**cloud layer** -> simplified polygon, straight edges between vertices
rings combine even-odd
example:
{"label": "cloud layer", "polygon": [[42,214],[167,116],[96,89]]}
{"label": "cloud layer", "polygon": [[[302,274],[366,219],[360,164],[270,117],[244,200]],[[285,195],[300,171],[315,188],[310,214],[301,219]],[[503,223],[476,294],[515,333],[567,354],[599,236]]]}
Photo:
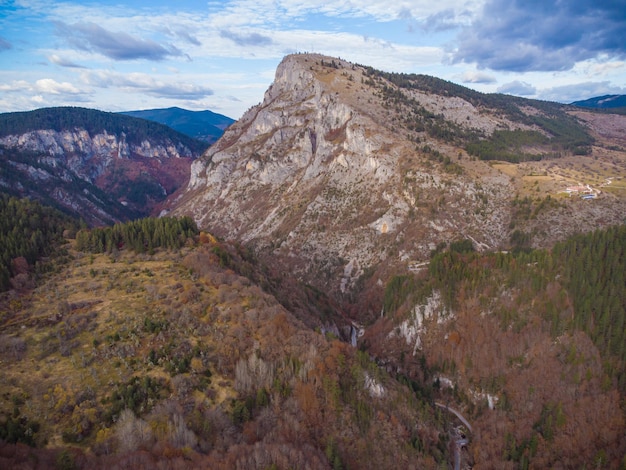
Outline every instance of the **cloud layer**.
{"label": "cloud layer", "polygon": [[19,7],[6,9],[0,6],[0,57],[8,67],[0,68],[0,112],[22,108],[32,101],[51,106],[81,100],[103,110],[135,109],[176,105],[196,109],[214,109],[234,117],[260,101],[273,78],[277,63],[288,53],[307,51],[336,56],[387,71],[426,74],[462,83],[484,92],[497,92],[564,102],[591,97],[595,92],[620,93],[626,80],[626,29],[625,0],[573,0],[403,0],[391,3],[387,0],[332,2],[325,0],[225,0],[176,4],[165,0],[153,0],[149,9],[125,0],[99,0],[95,2],[19,0]]}
{"label": "cloud layer", "polygon": [[147,74],[143,73],[122,74],[109,71],[87,71],[81,74],[81,80],[88,86],[102,88],[116,88],[129,93],[143,93],[157,97],[173,99],[195,100],[204,98],[213,94],[213,90],[209,87],[197,85],[190,83],[168,81],[164,81]]}
{"label": "cloud layer", "polygon": [[179,49],[171,45],[164,46],[153,41],[139,38],[124,32],[115,32],[107,30],[94,23],[77,23],[69,25],[59,22],[57,26],[59,35],[65,39],[78,49],[99,53],[113,60],[133,60],[142,59],[156,61],[160,61],[170,57],[176,57],[184,55]]}
{"label": "cloud layer", "polygon": [[620,59],[626,58],[626,6],[623,1],[571,0],[490,0],[485,4],[480,16],[458,36],[456,50],[453,56],[453,62],[477,63],[480,68],[516,72],[539,71],[562,71],[572,69],[576,63],[603,55]]}

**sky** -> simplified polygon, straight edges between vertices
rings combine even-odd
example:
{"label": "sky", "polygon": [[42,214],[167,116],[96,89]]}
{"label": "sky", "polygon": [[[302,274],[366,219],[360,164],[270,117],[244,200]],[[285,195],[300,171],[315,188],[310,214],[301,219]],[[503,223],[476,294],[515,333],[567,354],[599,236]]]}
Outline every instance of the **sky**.
{"label": "sky", "polygon": [[495,92],[565,103],[607,94],[626,94],[626,0],[346,0],[331,2],[327,0],[176,0],[100,1],[0,0],[0,112],[26,111],[51,106],[77,106],[116,112],[176,106],[191,110],[209,110],[237,119],[249,108],[261,102],[279,63],[287,54],[313,51],[389,72],[429,74],[486,93]]}

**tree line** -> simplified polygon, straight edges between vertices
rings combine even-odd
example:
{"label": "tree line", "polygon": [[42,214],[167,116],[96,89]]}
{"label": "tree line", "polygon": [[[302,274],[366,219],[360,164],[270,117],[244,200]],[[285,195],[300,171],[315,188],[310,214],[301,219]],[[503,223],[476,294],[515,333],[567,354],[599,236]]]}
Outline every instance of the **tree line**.
{"label": "tree line", "polygon": [[191,217],[186,216],[180,218],[170,217],[156,218],[152,217],[140,219],[124,223],[118,223],[112,226],[79,231],[76,236],[76,248],[81,251],[96,253],[110,253],[115,250],[130,249],[138,253],[152,253],[156,248],[177,249],[182,247],[186,241],[199,233],[196,225]]}
{"label": "tree line", "polygon": [[77,230],[78,222],[57,210],[26,198],[21,199],[4,194],[0,194],[0,291],[5,291],[11,287],[10,279],[26,268],[15,261],[23,258],[31,268],[42,258],[53,254],[63,241],[63,232],[67,229]]}

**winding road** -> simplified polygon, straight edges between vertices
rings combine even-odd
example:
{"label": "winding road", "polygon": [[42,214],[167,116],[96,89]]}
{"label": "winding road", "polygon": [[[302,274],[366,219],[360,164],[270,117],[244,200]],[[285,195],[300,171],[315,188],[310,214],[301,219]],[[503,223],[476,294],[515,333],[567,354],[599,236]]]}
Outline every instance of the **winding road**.
{"label": "winding road", "polygon": [[[469,439],[456,427],[454,434],[454,470],[461,470],[461,453],[463,448],[467,448],[469,444]],[[435,401],[435,405],[455,415],[466,428],[468,432],[472,433],[472,428],[468,421],[456,410],[444,404]]]}
{"label": "winding road", "polygon": [[465,425],[469,432],[472,432],[472,428],[468,421],[456,410],[444,404],[435,401],[435,405],[448,411],[452,413]]}

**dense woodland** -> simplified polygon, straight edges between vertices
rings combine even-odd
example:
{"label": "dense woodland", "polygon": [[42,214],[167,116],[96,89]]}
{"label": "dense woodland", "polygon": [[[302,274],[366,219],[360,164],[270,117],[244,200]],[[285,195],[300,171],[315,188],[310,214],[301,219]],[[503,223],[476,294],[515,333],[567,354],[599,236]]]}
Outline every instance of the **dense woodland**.
{"label": "dense woodland", "polygon": [[58,254],[60,247],[64,242],[63,233],[67,230],[75,232],[78,226],[77,222],[61,212],[28,199],[18,199],[0,193],[0,291],[4,291],[12,287],[22,286],[26,280],[30,279],[29,273],[46,269],[41,260],[53,254]]}
{"label": "dense woodland", "polygon": [[189,217],[176,218],[168,217],[161,218],[146,218],[124,223],[119,223],[112,226],[79,231],[76,236],[76,246],[78,250],[94,253],[110,253],[115,250],[128,248],[138,253],[147,252],[153,254],[155,249],[159,248],[172,249],[180,249],[188,239],[192,239],[198,232],[195,222]]}
{"label": "dense woodland", "polygon": [[[572,301],[571,309],[563,309],[553,300],[548,300],[537,309],[548,323],[552,335],[556,337],[564,332],[576,329],[586,332],[598,347],[604,358],[606,371],[622,392],[626,392],[626,226],[622,225],[591,233],[578,235],[558,244],[551,250],[521,250],[511,253],[480,254],[473,251],[470,243],[452,243],[449,250],[435,253],[429,267],[429,276],[425,279],[409,275],[394,277],[387,285],[384,298],[384,309],[393,313],[403,306],[417,303],[435,290],[440,290],[448,309],[458,308],[459,292],[479,292],[499,283],[518,289],[525,304],[534,297],[539,301],[543,292],[550,286],[554,288],[558,279],[560,302]],[[503,320],[518,316],[514,311],[502,310]],[[519,322],[528,321],[519,316]]]}
{"label": "dense woodland", "polygon": [[[56,273],[45,276],[27,299],[0,305],[2,328],[0,349],[12,366],[5,371],[7,402],[0,409],[0,462],[19,462],[31,455],[58,468],[154,467],[159,460],[175,468],[286,468],[309,465],[313,468],[434,467],[446,466],[452,455],[448,416],[436,411],[434,401],[446,401],[462,409],[475,428],[471,451],[484,468],[548,468],[565,461],[571,468],[618,467],[623,457],[623,397],[626,393],[624,333],[626,226],[574,237],[548,250],[518,249],[511,253],[477,253],[468,239],[435,250],[427,272],[393,277],[387,285],[383,301],[385,315],[355,349],[328,330],[308,328],[289,311],[308,299],[321,306],[322,294],[306,286],[276,283],[249,252],[199,231],[191,219],[149,218],[103,228],[78,230],[71,258]],[[445,313],[455,320],[444,341],[424,338],[424,348],[416,355],[402,341],[381,352],[372,335],[386,324],[394,325],[438,291]],[[49,220],[36,203],[5,198],[3,203],[12,227],[35,227],[45,219],[58,240],[66,226]],[[500,397],[493,411],[471,394],[476,387]],[[58,450],[27,451],[10,445],[45,446],[53,440]],[[440,376],[454,377],[458,386],[446,390]],[[287,289],[281,302],[258,285],[277,292]],[[27,374],[19,372],[33,362],[40,365]],[[476,322],[479,310],[491,312]],[[540,355],[538,362],[528,358],[529,352]]]}
{"label": "dense woodland", "polygon": [[554,317],[558,329],[572,327],[585,331],[592,339],[604,356],[607,373],[617,381],[620,391],[626,395],[626,225],[597,231],[589,235],[578,235],[565,242],[559,244],[553,249],[551,262],[554,267],[562,266],[566,284],[574,305],[574,315],[569,321]]}
{"label": "dense woodland", "polygon": [[[379,320],[372,330],[382,329],[368,340],[368,350],[375,355],[393,355],[394,346],[386,342],[386,352],[377,346],[382,336],[395,334],[392,326],[385,327],[393,317],[395,325],[421,311],[434,299],[442,299],[434,320],[423,319],[433,334],[422,338],[423,352],[418,353],[419,363],[408,360],[409,354],[402,342],[396,345],[396,360],[411,372],[410,377],[427,377],[437,373],[454,379],[453,400],[465,407],[480,439],[474,445],[474,457],[487,468],[549,468],[560,465],[570,468],[624,468],[626,447],[624,440],[626,381],[626,282],[626,225],[569,238],[549,250],[518,249],[512,253],[475,253],[469,244],[457,244],[434,254],[427,273],[394,277],[386,286],[384,305],[389,318]],[[488,393],[498,398],[494,410],[488,413],[487,403],[475,402],[476,393]]]}

